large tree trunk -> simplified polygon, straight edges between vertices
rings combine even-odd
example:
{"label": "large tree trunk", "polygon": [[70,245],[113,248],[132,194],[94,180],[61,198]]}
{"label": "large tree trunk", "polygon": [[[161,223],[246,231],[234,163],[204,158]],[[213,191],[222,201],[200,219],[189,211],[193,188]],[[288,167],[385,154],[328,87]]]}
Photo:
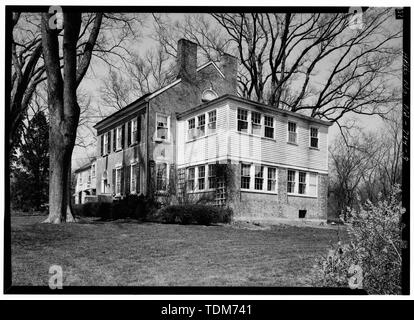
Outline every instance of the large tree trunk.
{"label": "large tree trunk", "polygon": [[50,168],[49,193],[49,215],[45,222],[52,223],[73,222],[74,220],[71,210],[70,203],[70,180],[71,158],[73,149],[75,144],[76,134],[80,112],[77,100],[76,90],[77,86],[76,67],[76,46],[80,28],[81,18],[80,13],[69,13],[64,13],[63,59],[63,69],[64,79],[60,73],[58,31],[54,29],[50,29],[48,25],[49,14],[43,14],[42,27],[42,36],[43,48],[48,84],[48,104],[50,120],[49,143]]}
{"label": "large tree trunk", "polygon": [[50,124],[50,128],[51,135],[49,149],[50,163],[49,198],[49,217],[43,222],[51,223],[76,222],[71,211],[70,200],[70,183],[71,157],[75,141],[74,135],[72,134],[74,125],[75,126],[74,132],[76,132],[77,121],[70,126],[65,125],[61,126],[59,121],[58,121],[53,117],[51,117]]}

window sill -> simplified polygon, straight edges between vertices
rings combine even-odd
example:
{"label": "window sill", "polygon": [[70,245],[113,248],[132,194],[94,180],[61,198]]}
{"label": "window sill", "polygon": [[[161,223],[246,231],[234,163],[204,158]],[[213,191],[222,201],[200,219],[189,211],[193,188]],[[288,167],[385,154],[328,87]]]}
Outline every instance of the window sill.
{"label": "window sill", "polygon": [[287,196],[301,197],[310,198],[318,198],[318,196],[314,196],[303,194],[291,193],[287,193]]}
{"label": "window sill", "polygon": [[255,193],[270,194],[276,195],[279,193],[276,191],[270,191],[262,190],[248,189],[240,188],[240,191],[247,192]]}
{"label": "window sill", "polygon": [[317,147],[313,147],[309,146],[309,149],[319,151],[321,150]]}
{"label": "window sill", "polygon": [[287,144],[294,145],[294,146],[298,146],[298,143],[292,142],[287,141]]}
{"label": "window sill", "polygon": [[276,141],[276,139],[274,138],[267,137],[263,136],[250,133],[246,132],[238,131],[236,130],[235,132],[239,134],[249,136],[263,139],[273,141],[277,142]]}

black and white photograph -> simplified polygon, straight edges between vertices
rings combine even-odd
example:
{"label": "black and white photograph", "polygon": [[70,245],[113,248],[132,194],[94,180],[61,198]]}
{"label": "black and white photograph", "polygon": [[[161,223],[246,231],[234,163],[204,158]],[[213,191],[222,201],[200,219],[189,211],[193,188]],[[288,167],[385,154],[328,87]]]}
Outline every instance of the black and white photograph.
{"label": "black and white photograph", "polygon": [[[229,294],[284,294],[409,295],[410,101],[410,7],[207,7],[147,7],[131,2],[131,6],[5,6],[5,87],[4,294],[22,293]],[[249,307],[240,305],[234,314],[250,312]],[[166,304],[165,314],[179,312]]]}

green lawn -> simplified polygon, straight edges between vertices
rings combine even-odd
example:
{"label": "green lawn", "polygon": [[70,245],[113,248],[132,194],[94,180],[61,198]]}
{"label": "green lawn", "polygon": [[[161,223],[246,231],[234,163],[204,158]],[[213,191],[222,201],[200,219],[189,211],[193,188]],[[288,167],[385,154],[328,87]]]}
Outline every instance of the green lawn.
{"label": "green lawn", "polygon": [[129,222],[99,222],[90,220],[75,224],[57,225],[40,224],[44,216],[25,217],[16,215],[12,220],[12,285],[48,285],[49,276],[48,272],[51,265],[59,265],[63,267],[64,279],[63,285],[114,286],[176,286],[310,286],[312,282],[311,269],[317,255],[326,253],[331,241],[337,241],[337,231],[318,228],[286,226],[274,226],[269,230],[250,230],[227,226],[190,226]]}

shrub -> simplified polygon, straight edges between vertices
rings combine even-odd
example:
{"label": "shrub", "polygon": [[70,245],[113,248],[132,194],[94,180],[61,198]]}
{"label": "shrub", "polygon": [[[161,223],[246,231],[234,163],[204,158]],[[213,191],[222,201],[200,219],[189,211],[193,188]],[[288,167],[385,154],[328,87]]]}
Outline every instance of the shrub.
{"label": "shrub", "polygon": [[224,208],[208,205],[203,205],[198,204],[194,205],[173,205],[167,206],[159,210],[155,216],[156,220],[165,223],[192,224],[209,225],[215,223],[226,223],[230,222],[232,214],[232,210],[228,208]]}
{"label": "shrub", "polygon": [[370,294],[401,294],[401,250],[404,244],[402,240],[402,228],[401,217],[405,210],[402,206],[399,197],[400,190],[396,187],[388,198],[380,195],[378,203],[374,204],[369,201],[357,211],[349,210],[348,231],[350,243],[344,244],[340,241],[334,247],[327,256],[317,260],[317,266],[318,282],[324,286],[337,287],[353,286],[362,287]]}
{"label": "shrub", "polygon": [[151,199],[149,199],[144,196],[129,195],[122,199],[111,202],[90,202],[83,204],[79,204],[73,205],[73,209],[75,216],[90,217],[97,217],[103,220],[112,220],[130,218],[140,220],[144,220],[157,209],[157,203]]}

